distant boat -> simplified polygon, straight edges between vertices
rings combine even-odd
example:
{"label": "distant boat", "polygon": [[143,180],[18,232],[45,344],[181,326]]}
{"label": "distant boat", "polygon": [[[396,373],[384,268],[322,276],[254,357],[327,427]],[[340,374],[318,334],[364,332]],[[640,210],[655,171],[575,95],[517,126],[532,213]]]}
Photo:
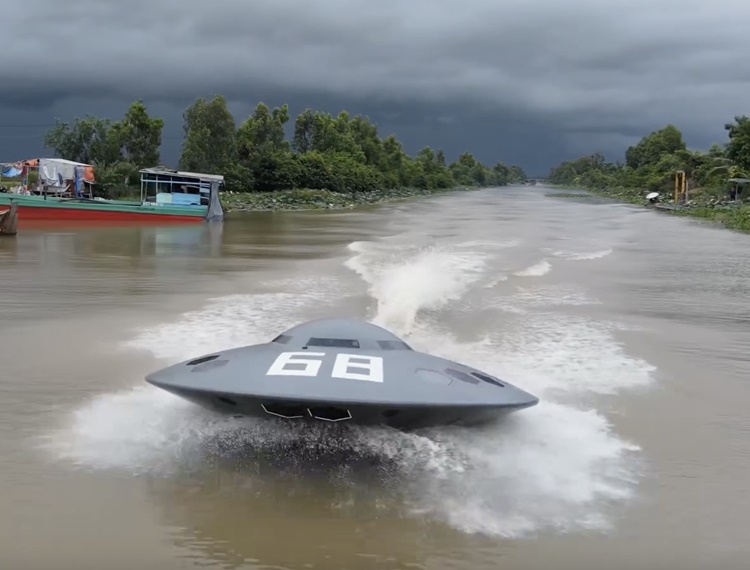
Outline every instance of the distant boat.
{"label": "distant boat", "polygon": [[[116,222],[125,221],[193,222],[209,219],[223,219],[223,212],[218,194],[220,186],[224,181],[223,176],[155,168],[141,169],[141,189],[139,201],[111,200],[84,195],[79,189],[87,181],[78,172],[90,166],[57,159],[40,159],[38,163],[60,162],[63,168],[75,173],[73,178],[63,175],[58,171],[50,176],[48,168],[44,170],[44,178],[49,183],[41,185],[36,194],[0,193],[0,208],[10,205],[12,201],[17,202],[19,215],[25,220],[49,220],[108,221]],[[70,187],[77,188],[71,192]]]}

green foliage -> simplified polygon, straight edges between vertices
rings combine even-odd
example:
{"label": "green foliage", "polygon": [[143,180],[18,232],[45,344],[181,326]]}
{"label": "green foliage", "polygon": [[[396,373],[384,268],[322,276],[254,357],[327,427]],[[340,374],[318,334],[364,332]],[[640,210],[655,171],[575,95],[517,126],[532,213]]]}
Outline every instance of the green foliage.
{"label": "green foliage", "polygon": [[106,164],[100,163],[94,163],[98,185],[105,190],[110,190],[130,186],[133,180],[137,180],[138,168],[132,163],[125,161],[120,161]]}
{"label": "green foliage", "polygon": [[138,169],[158,165],[163,119],[150,117],[142,101],[137,100],[132,103],[122,119],[116,122],[106,119],[89,116],[75,119],[72,124],[58,120],[53,128],[46,133],[44,140],[45,146],[52,149],[60,158],[94,165],[98,185],[105,190],[127,186],[137,179]]}
{"label": "green foliage", "polygon": [[146,107],[140,99],[131,104],[123,119],[113,124],[110,131],[112,139],[116,142],[119,152],[123,154],[125,159],[139,169],[153,166],[159,163],[159,149],[161,145],[161,137],[164,121],[160,118],[151,118],[148,114]]}
{"label": "green foliage", "polygon": [[[236,129],[234,118],[227,108],[226,100],[220,96],[215,96],[207,102],[204,98],[199,98],[183,112],[184,130],[184,136],[179,164],[179,168],[186,171],[211,173],[218,169],[222,169],[226,172],[237,163],[237,154],[235,133]],[[235,168],[233,180],[240,171]]]}
{"label": "green foliage", "polygon": [[702,206],[697,207],[675,212],[675,214],[701,218],[721,223],[728,228],[746,232],[750,232],[750,207],[743,205],[736,206],[730,205],[717,205],[712,207]]}
{"label": "green foliage", "polygon": [[[181,167],[224,174],[228,190],[239,192],[276,192],[294,189],[326,190],[341,194],[394,193],[395,189],[412,188],[428,191],[463,186],[501,186],[526,180],[526,175],[520,167],[498,163],[493,169],[481,164],[469,153],[463,153],[454,164],[447,164],[443,151],[426,147],[413,157],[409,156],[393,134],[381,139],[375,126],[367,117],[359,116],[352,117],[344,110],[337,115],[306,109],[295,118],[291,140],[285,138],[285,126],[291,121],[287,105],[271,109],[261,101],[252,114],[235,131],[228,120],[220,121],[208,117],[210,111],[226,118],[231,116],[222,98],[214,98],[215,106],[211,111],[206,101],[198,100],[185,113],[185,142],[180,163]],[[197,150],[200,141],[212,141],[204,144]]]}
{"label": "green foliage", "polygon": [[90,116],[75,119],[72,124],[58,120],[55,125],[44,137],[45,146],[53,149],[61,158],[89,164],[109,164],[125,161],[129,162],[139,168],[155,165],[159,160],[159,148],[161,144],[162,119],[150,119],[145,106],[141,101],[134,101],[121,121],[117,122]]}
{"label": "green foliage", "polygon": [[650,191],[669,192],[673,190],[676,171],[684,170],[688,178],[691,193],[696,196],[707,195],[716,197],[727,191],[729,184],[726,179],[733,177],[747,177],[750,170],[750,118],[736,117],[734,123],[726,125],[730,141],[725,145],[714,144],[705,153],[687,150],[680,131],[673,124],[651,133],[627,149],[625,163],[607,163],[601,154],[596,153],[563,163],[552,169],[547,179],[550,183],[599,190],[628,189],[638,190],[641,196]]}
{"label": "green foliage", "polygon": [[[325,189],[298,189],[268,192],[225,192],[222,198],[222,202],[227,210],[231,211],[264,210],[319,209],[348,208],[360,205],[380,203],[386,200],[403,199],[428,194],[441,192],[441,190],[428,190],[413,188],[400,188],[361,194],[352,194],[336,192]],[[468,188],[457,188],[457,190],[468,190]]]}
{"label": "green foliage", "polygon": [[735,117],[734,123],[725,124],[725,128],[728,132],[729,141],[726,147],[726,158],[732,161],[733,165],[737,167],[737,173],[747,177],[750,170],[750,119],[746,116]]}
{"label": "green foliage", "polygon": [[104,164],[108,164],[122,159],[117,133],[113,129],[113,125],[110,120],[93,117],[88,115],[82,118],[76,118],[72,124],[58,120],[53,128],[45,134],[44,141],[45,146],[54,150],[58,156],[64,159],[90,164],[97,162]]}
{"label": "green foliage", "polygon": [[656,164],[666,155],[673,155],[678,151],[687,149],[682,137],[682,133],[674,125],[668,125],[660,130],[652,132],[635,145],[628,148],[625,155],[626,159],[626,165],[633,169],[637,169]]}
{"label": "green foliage", "polygon": [[[603,156],[597,153],[562,163],[552,169],[546,180],[552,184],[589,189],[634,203],[643,203],[647,192],[656,191],[671,197],[677,171],[684,171],[688,179],[690,207],[674,213],[716,220],[733,229],[750,231],[750,207],[736,204],[726,205],[729,189],[732,185],[731,178],[750,178],[750,117],[735,117],[735,122],[725,125],[729,140],[725,145],[714,144],[705,152],[687,150],[680,131],[673,124],[651,133],[627,149],[624,164],[607,163]],[[741,197],[750,198],[750,186],[745,185]]]}
{"label": "green foliage", "polygon": [[[327,191],[348,196],[358,195],[358,202],[367,201],[362,195],[397,196],[406,188],[424,193],[458,187],[501,186],[525,181],[527,177],[520,167],[499,162],[492,167],[484,165],[468,152],[463,152],[453,164],[448,162],[443,151],[426,147],[413,156],[408,155],[395,135],[380,136],[376,125],[364,116],[351,116],[344,110],[337,115],[306,109],[294,119],[292,140],[287,140],[285,132],[291,117],[287,104],[272,109],[260,101],[250,116],[237,126],[224,98],[218,95],[208,100],[199,98],[183,112],[184,137],[179,162],[180,170],[223,174],[227,192],[272,192],[300,189]],[[136,182],[139,168],[158,165],[163,121],[149,116],[143,101],[134,101],[123,118],[116,122],[88,116],[69,124],[60,122],[46,135],[45,142],[61,157],[95,165],[98,180],[106,190]]]}

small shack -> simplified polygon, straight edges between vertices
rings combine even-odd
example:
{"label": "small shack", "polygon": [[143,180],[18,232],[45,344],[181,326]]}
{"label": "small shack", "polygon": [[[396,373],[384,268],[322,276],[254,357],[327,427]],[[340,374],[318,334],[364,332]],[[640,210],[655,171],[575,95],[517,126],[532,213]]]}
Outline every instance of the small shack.
{"label": "small shack", "polygon": [[72,194],[79,197],[87,196],[92,197],[92,187],[95,182],[95,173],[92,165],[59,158],[39,158],[37,163],[38,173],[37,183],[39,193]]}
{"label": "small shack", "polygon": [[[13,190],[20,194],[40,194],[73,195],[78,197],[91,196],[92,187],[95,182],[95,173],[92,165],[59,158],[36,158],[12,163],[3,163],[0,176],[11,178],[20,178],[20,185]],[[36,182],[30,185],[30,176],[31,171],[37,171]]]}
{"label": "small shack", "polygon": [[750,183],[750,179],[744,178],[735,177],[727,179],[732,185],[729,191],[730,199],[734,201],[742,200],[742,196],[744,188]]}

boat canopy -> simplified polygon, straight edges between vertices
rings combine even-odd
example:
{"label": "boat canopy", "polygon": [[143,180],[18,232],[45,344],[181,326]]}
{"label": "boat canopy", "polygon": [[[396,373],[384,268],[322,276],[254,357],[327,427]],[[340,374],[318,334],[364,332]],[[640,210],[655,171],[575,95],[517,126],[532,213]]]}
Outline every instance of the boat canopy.
{"label": "boat canopy", "polygon": [[141,178],[141,201],[159,204],[169,204],[190,207],[207,207],[206,219],[210,221],[223,221],[223,210],[219,197],[220,188],[224,183],[223,175],[174,170],[166,168],[147,168],[139,171]]}

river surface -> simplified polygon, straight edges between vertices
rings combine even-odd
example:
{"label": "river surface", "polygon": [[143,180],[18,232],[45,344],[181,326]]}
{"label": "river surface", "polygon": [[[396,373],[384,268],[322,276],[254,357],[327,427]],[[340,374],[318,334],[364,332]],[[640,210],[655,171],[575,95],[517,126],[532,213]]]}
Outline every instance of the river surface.
{"label": "river surface", "polygon": [[[607,201],[552,198],[542,186],[461,193],[358,210],[235,215],[222,226],[160,227],[26,227],[0,244],[0,567],[10,570],[177,569],[206,568],[536,570],[748,568],[750,542],[750,237],[706,224]],[[411,435],[382,429],[355,429],[343,440],[327,440],[320,428],[301,430],[265,422],[219,417],[145,384],[143,375],[167,364],[230,346],[266,341],[297,322],[325,316],[358,316],[390,328],[417,348],[483,368],[541,397],[541,404],[481,430],[437,429]],[[290,440],[303,444],[293,457],[282,452]]]}

